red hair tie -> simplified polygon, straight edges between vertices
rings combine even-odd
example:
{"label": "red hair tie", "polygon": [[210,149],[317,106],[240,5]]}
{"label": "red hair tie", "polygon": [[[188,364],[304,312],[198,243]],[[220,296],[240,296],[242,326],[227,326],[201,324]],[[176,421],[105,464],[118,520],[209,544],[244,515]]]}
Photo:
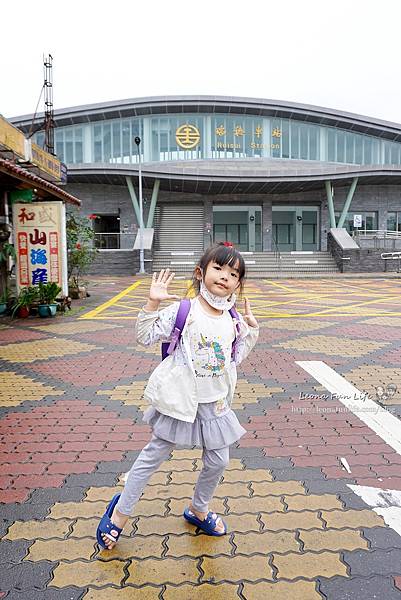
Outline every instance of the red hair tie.
{"label": "red hair tie", "polygon": [[232,242],[226,241],[222,243],[224,244],[223,245],[227,247],[234,247]]}

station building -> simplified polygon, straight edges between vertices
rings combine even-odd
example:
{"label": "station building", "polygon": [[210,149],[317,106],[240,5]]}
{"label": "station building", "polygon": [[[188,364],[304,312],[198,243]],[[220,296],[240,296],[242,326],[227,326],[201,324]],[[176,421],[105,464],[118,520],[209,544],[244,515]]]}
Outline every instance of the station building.
{"label": "station building", "polygon": [[[114,265],[132,263],[131,253],[141,219],[139,207],[139,171],[141,167],[143,190],[143,226],[154,230],[153,244],[146,256],[156,267],[165,265],[160,258],[180,256],[180,252],[197,255],[214,240],[231,240],[239,250],[257,255],[274,252],[325,252],[328,248],[328,233],[333,228],[344,228],[347,232],[401,232],[401,125],[332,109],[280,101],[230,97],[198,96],[172,96],[131,99],[55,110],[55,147],[58,158],[68,165],[68,192],[81,198],[83,214],[92,215],[98,248],[115,256]],[[31,125],[32,115],[11,119],[20,128],[27,131]],[[35,137],[38,144],[42,142],[40,133]]]}

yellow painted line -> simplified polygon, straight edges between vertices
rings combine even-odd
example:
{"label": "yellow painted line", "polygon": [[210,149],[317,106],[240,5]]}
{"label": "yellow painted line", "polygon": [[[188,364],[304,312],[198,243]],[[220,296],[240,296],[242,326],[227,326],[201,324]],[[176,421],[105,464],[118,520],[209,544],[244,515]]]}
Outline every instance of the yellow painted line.
{"label": "yellow painted line", "polygon": [[[289,292],[293,292],[293,289],[289,288],[286,286],[282,284],[277,284],[279,283],[269,280],[264,280],[265,283],[268,283],[272,285],[285,290]],[[300,288],[296,288],[294,289],[298,289]]]}
{"label": "yellow painted line", "polygon": [[[299,318],[307,318],[316,316],[320,316],[320,313],[270,313],[272,314],[259,315],[255,315],[261,318],[274,319]],[[376,313],[361,313],[357,315],[353,315],[349,313],[337,313],[334,318],[341,317],[357,316],[364,317],[397,317],[401,316],[401,312],[399,313],[382,313],[384,312]]]}
{"label": "yellow painted line", "polygon": [[141,280],[136,282],[112,298],[101,305],[97,307],[93,310],[85,314],[80,316],[79,319],[89,319],[96,318],[100,313],[105,311],[109,307],[114,305],[120,299],[127,295],[130,292],[135,289],[141,284],[143,280]]}
{"label": "yellow painted line", "polygon": [[342,282],[338,281],[337,284],[338,285],[339,285],[346,288],[354,288],[358,290],[362,290],[373,294],[377,293],[381,293],[381,294],[386,291],[384,290],[376,290],[374,289],[372,290],[368,288],[362,287],[355,285]]}
{"label": "yellow painted line", "polygon": [[[393,297],[384,297],[375,299],[368,301],[352,304],[341,308],[342,311],[347,310],[348,307],[352,310],[356,308],[370,304],[382,302],[386,302],[393,299],[398,299],[399,297],[400,296],[395,296]],[[316,315],[326,314],[329,312],[333,312],[338,311],[338,307],[335,307],[327,309],[320,311]]]}

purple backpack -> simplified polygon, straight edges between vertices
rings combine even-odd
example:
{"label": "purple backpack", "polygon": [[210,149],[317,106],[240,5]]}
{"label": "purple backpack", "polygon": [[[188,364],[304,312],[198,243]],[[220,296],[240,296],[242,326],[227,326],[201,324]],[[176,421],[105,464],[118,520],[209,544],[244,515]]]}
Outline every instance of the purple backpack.
{"label": "purple backpack", "polygon": [[[163,360],[169,355],[173,353],[180,339],[184,326],[191,307],[191,303],[190,299],[186,298],[181,300],[177,314],[170,342],[163,342],[161,347],[162,359]],[[239,323],[239,314],[233,306],[229,311],[230,314],[233,319],[237,319],[236,327],[236,331],[238,335],[240,330]],[[237,335],[232,344],[232,352],[231,354],[233,360],[235,356],[235,347],[237,339]]]}

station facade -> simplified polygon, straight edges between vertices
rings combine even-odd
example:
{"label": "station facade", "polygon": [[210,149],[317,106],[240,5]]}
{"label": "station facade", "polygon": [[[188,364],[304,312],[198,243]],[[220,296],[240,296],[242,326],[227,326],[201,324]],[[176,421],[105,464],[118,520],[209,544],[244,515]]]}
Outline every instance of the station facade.
{"label": "station facade", "polygon": [[[211,241],[230,240],[243,252],[296,251],[318,251],[327,249],[327,234],[331,227],[344,227],[351,233],[356,223],[361,231],[384,230],[401,231],[401,125],[335,110],[286,102],[232,97],[185,96],[142,98],[55,110],[55,147],[58,158],[68,165],[68,192],[81,198],[83,213],[93,217],[98,247],[105,250],[132,249],[141,217],[139,209],[139,166],[142,173],[144,207],[143,227],[154,228],[153,251],[202,251]],[[19,128],[29,130],[32,115],[12,119]],[[40,146],[41,133],[35,139]]]}

